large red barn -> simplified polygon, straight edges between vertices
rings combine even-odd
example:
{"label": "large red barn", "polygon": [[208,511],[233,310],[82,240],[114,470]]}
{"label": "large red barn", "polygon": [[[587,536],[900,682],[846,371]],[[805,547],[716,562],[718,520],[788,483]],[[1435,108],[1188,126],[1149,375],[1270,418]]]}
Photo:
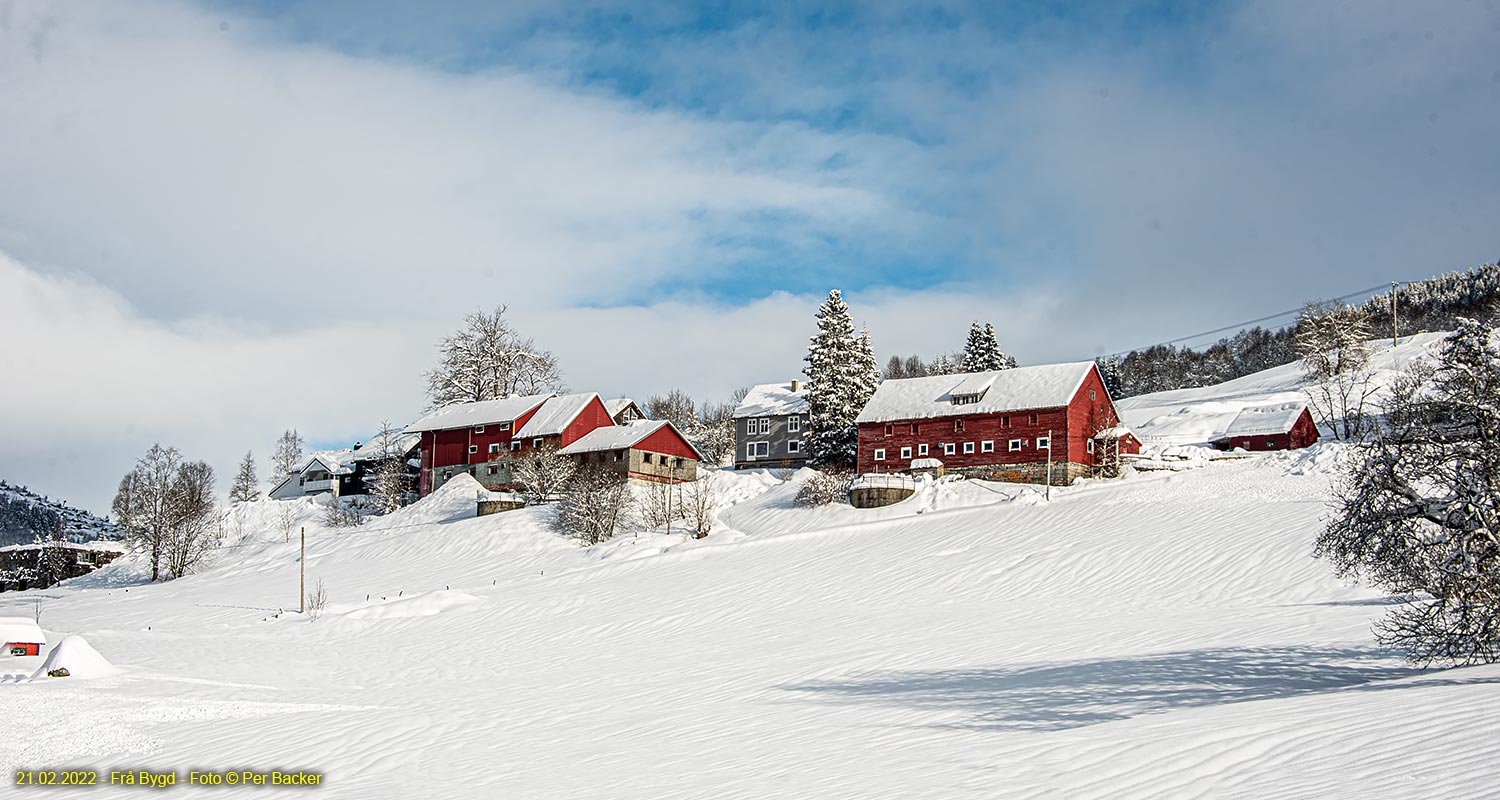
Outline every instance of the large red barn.
{"label": "large red barn", "polygon": [[[1133,435],[1120,434],[1118,414],[1093,361],[883,381],[858,417],[858,472],[908,472],[917,459],[938,459],[945,471],[998,480],[1039,483],[1047,480],[1049,451],[1052,463],[1051,481],[1063,485],[1078,477],[1096,474],[1107,457],[1139,452],[1140,445]],[[1106,449],[1101,436],[1112,439]]]}

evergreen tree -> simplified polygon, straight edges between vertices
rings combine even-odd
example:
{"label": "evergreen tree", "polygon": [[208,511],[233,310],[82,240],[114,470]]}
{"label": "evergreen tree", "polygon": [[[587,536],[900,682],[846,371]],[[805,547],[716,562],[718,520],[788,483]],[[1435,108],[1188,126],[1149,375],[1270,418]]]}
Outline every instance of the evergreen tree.
{"label": "evergreen tree", "polygon": [[856,334],[852,318],[839,290],[833,289],[816,314],[818,333],[811,338],[805,369],[812,430],[809,440],[809,460],[814,466],[853,467],[857,448],[857,429],[854,421],[870,397],[879,378],[879,372],[867,331]]}
{"label": "evergreen tree", "polygon": [[982,328],[976,320],[971,325],[967,341],[963,351],[961,366],[962,372],[978,372],[1000,370],[1016,366],[1015,360],[1007,355],[1000,349],[992,323],[985,323]]}
{"label": "evergreen tree", "polygon": [[229,495],[231,503],[250,501],[258,498],[259,494],[255,464],[252,452],[248,452],[242,462]]}

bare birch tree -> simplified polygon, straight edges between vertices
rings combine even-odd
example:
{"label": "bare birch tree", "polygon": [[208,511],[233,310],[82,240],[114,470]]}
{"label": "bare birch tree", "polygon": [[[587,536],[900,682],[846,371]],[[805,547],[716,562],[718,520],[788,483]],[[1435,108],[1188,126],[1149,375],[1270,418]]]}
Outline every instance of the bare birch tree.
{"label": "bare birch tree", "polygon": [[467,315],[461,329],[439,341],[439,363],[426,374],[430,408],[438,408],[457,403],[479,401],[562,390],[561,372],[555,356],[537,346],[533,339],[521,336],[505,318],[506,306],[501,305],[491,313],[478,310]]}
{"label": "bare birch tree", "polygon": [[1330,304],[1314,304],[1305,309],[1297,328],[1296,346],[1307,378],[1311,383],[1304,389],[1313,417],[1340,440],[1358,439],[1367,428],[1366,407],[1378,390],[1369,366],[1369,353],[1367,341],[1371,336],[1366,315],[1358,309]]}

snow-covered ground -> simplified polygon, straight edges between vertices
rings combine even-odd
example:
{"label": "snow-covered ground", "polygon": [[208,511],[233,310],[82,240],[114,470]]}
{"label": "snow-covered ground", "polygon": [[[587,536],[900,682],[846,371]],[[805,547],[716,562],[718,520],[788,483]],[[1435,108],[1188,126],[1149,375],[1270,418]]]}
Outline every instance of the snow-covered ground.
{"label": "snow-covered ground", "polygon": [[[761,470],[720,474],[729,502],[708,539],[642,533],[585,550],[556,536],[534,508],[475,519],[472,486],[458,479],[422,503],[349,532],[317,527],[316,505],[295,506],[307,531],[307,582],[324,581],[331,603],[317,622],[280,610],[298,602],[297,535],[285,542],[279,506],[265,502],[242,510],[244,530],[207,570],[179,581],[146,586],[130,561],[43,592],[0,594],[0,616],[29,615],[33,598],[45,597],[42,625],[52,643],[78,633],[112,666],[93,677],[28,680],[47,656],[9,659],[0,668],[0,714],[26,723],[0,742],[7,768],[276,769],[324,772],[319,797],[693,798],[1279,797],[1479,796],[1497,791],[1500,740],[1484,734],[1500,709],[1500,667],[1418,672],[1372,644],[1369,625],[1386,607],[1373,592],[1343,585],[1310,556],[1338,449],[1320,447],[1055,490],[1049,503],[1030,487],[975,481],[939,481],[896,507],[795,509],[795,486]],[[261,797],[274,789],[222,789]]]}

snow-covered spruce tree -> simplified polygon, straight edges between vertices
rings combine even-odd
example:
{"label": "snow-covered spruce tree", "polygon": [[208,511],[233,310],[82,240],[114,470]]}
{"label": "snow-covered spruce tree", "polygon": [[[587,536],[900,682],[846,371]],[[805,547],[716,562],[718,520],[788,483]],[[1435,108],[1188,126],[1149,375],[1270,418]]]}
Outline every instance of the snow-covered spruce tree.
{"label": "snow-covered spruce tree", "polygon": [[65,532],[65,523],[59,517],[45,538],[38,534],[34,542],[37,546],[37,560],[35,574],[36,586],[44,588],[71,577],[71,566],[73,559]]}
{"label": "snow-covered spruce tree", "polygon": [[977,372],[1007,369],[1016,366],[1015,360],[1004,353],[999,346],[993,324],[985,323],[982,328],[975,320],[971,325],[968,338],[962,355],[961,368],[963,372]]}
{"label": "snow-covered spruce tree", "polygon": [[1418,362],[1394,381],[1386,404],[1383,424],[1374,428],[1368,440],[1353,447],[1349,468],[1337,488],[1335,512],[1318,540],[1315,553],[1329,561],[1339,576],[1358,578],[1406,598],[1375,629],[1380,642],[1402,649],[1418,664],[1457,664],[1500,660],[1500,352],[1492,342],[1490,327],[1464,319],[1444,342],[1437,363]]}
{"label": "snow-covered spruce tree", "polygon": [[935,357],[927,366],[926,375],[946,375],[959,373],[963,371],[962,362],[962,354],[953,354],[943,353]]}
{"label": "snow-covered spruce tree", "polygon": [[520,336],[504,317],[508,307],[501,305],[488,315],[480,309],[467,315],[461,329],[439,341],[439,363],[427,373],[429,407],[435,409],[454,404],[563,390],[561,375],[555,355],[539,348],[532,339]]}
{"label": "snow-covered spruce tree", "polygon": [[279,481],[291,475],[303,459],[303,453],[302,448],[303,440],[295,429],[287,429],[274,447],[272,458],[272,469],[274,480]]}
{"label": "snow-covered spruce tree", "polygon": [[833,289],[816,314],[818,333],[811,338],[805,369],[812,430],[809,440],[809,459],[812,466],[850,468],[854,465],[857,446],[857,431],[854,420],[869,399],[879,379],[879,371],[867,333],[856,334],[852,318],[839,290]]}
{"label": "snow-covered spruce tree", "polygon": [[582,466],[571,475],[564,486],[561,498],[555,510],[554,524],[565,534],[576,538],[586,545],[597,544],[610,538],[618,531],[631,524],[631,495],[624,475],[597,462],[591,462]]}
{"label": "snow-covered spruce tree", "polygon": [[1358,309],[1331,304],[1314,304],[1305,309],[1297,327],[1296,344],[1309,384],[1304,390],[1309,400],[1309,408],[1315,419],[1339,439],[1356,440],[1366,429],[1365,407],[1377,391],[1369,365],[1367,342],[1371,335],[1365,314]]}
{"label": "snow-covered spruce tree", "polygon": [[254,500],[259,497],[258,479],[254,460],[252,452],[247,452],[240,466],[229,494],[230,503],[244,502]]}

